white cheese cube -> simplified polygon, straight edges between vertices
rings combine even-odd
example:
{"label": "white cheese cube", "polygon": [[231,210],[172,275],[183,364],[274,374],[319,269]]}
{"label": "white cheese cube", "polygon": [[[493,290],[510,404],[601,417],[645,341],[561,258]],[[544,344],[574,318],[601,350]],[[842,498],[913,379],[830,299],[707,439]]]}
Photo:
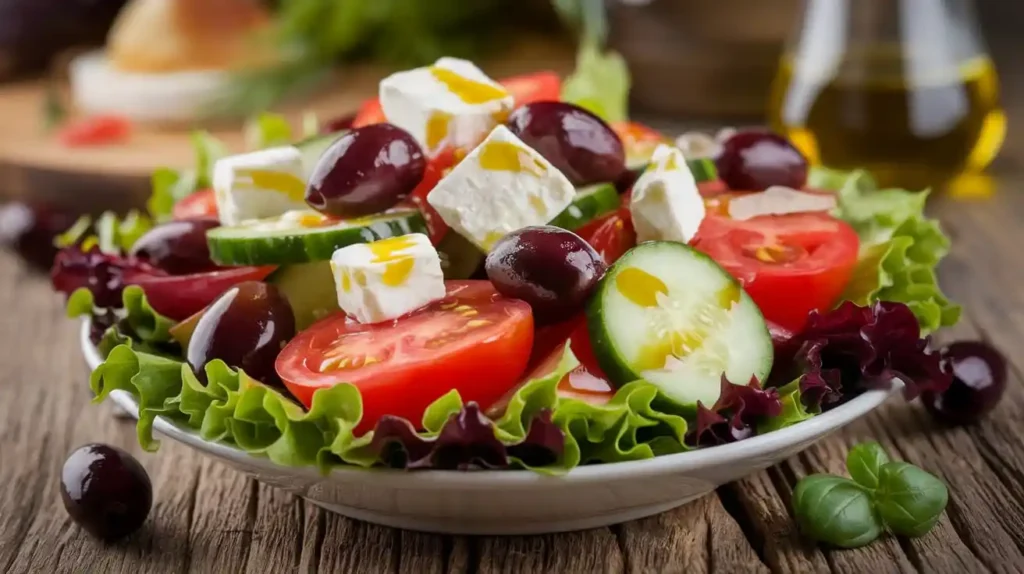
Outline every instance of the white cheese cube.
{"label": "white cheese cube", "polygon": [[335,250],[330,263],[338,296],[339,307],[361,323],[375,323],[392,320],[444,297],[446,292],[439,255],[426,235],[417,233],[361,244],[354,244]]}
{"label": "white cheese cube", "polygon": [[469,149],[479,143],[496,125],[504,122],[513,107],[513,98],[504,87],[489,78],[470,61],[452,58],[440,58],[434,65],[396,73],[382,80],[379,87],[379,97],[384,114],[388,121],[408,131],[422,144],[429,155],[447,146]]}
{"label": "white cheese cube", "polygon": [[829,193],[814,193],[801,191],[784,186],[772,186],[761,192],[740,195],[730,200],[728,204],[728,213],[731,218],[737,220],[745,220],[764,215],[784,215],[796,213],[819,212],[828,212],[835,208],[837,203],[835,196]]}
{"label": "white cheese cube", "polygon": [[301,152],[293,145],[226,157],[217,161],[214,168],[213,185],[216,202],[221,223],[226,226],[236,225],[247,220],[277,216],[291,210],[308,209],[305,200],[306,183]]}
{"label": "white cheese cube", "polygon": [[680,150],[672,146],[661,144],[654,152],[650,166],[633,185],[630,206],[633,223],[639,242],[661,240],[688,243],[696,234],[706,213],[705,206],[694,178],[687,165],[685,156]]}
{"label": "white cheese cube", "polygon": [[427,196],[427,201],[450,227],[485,251],[489,251],[496,241],[511,232],[524,227],[546,224],[570,205],[576,193],[571,182],[536,151],[529,147],[503,125],[499,125],[470,153],[443,178]]}

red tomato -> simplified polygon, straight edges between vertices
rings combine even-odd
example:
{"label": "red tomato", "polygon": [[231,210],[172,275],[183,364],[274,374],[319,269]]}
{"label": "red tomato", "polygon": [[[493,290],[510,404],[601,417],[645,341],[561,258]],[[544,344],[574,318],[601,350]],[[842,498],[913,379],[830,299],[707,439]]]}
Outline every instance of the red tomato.
{"label": "red tomato", "polygon": [[558,75],[550,71],[544,71],[535,73],[520,75],[505,78],[499,81],[511,94],[517,107],[537,101],[556,101],[560,100],[561,80]]}
{"label": "red tomato", "polygon": [[177,202],[173,207],[172,214],[175,219],[183,219],[203,217],[217,217],[218,213],[215,197],[213,189],[208,188],[196,191]]}
{"label": "red tomato", "polygon": [[375,98],[364,101],[352,122],[351,127],[356,128],[378,123],[382,123],[386,121],[380,102],[378,98]]}
{"label": "red tomato", "polygon": [[422,180],[409,196],[408,201],[420,210],[424,217],[428,230],[428,234],[435,247],[447,233],[449,228],[440,215],[426,200],[427,195],[457,162],[457,155],[452,149],[444,149],[428,161]]}
{"label": "red tomato", "polygon": [[59,142],[68,147],[77,147],[107,145],[124,142],[130,136],[132,128],[131,122],[126,118],[114,115],[98,115],[70,122],[61,129],[58,135]]}
{"label": "red tomato", "polygon": [[160,314],[178,321],[184,320],[204,308],[220,295],[234,285],[244,281],[265,279],[275,267],[234,267],[216,271],[175,276],[167,275],[143,275],[132,278],[129,282],[141,286],[150,305]]}
{"label": "red tomato", "polygon": [[283,349],[276,362],[276,369],[289,391],[303,404],[310,407],[315,390],[348,381],[359,389],[363,400],[363,417],[357,428],[357,434],[371,430],[383,415],[395,415],[418,425],[426,406],[452,389],[458,390],[464,402],[475,401],[486,410],[519,381],[527,365],[533,338],[533,320],[529,306],[525,302],[501,297],[487,281],[449,281],[447,298],[394,321],[370,325],[358,323],[339,313],[322,320],[302,332]]}
{"label": "red tomato", "polygon": [[769,321],[791,331],[798,331],[804,326],[808,313],[812,310],[828,310],[838,299],[849,280],[857,260],[859,242],[857,234],[848,224],[823,213],[804,213],[779,216],[762,216],[743,221],[737,221],[709,213],[693,243],[696,248],[706,253],[739,280]]}
{"label": "red tomato", "polygon": [[636,245],[636,234],[633,228],[628,208],[624,207],[610,214],[595,220],[578,229],[576,233],[598,251],[609,265],[613,263],[627,251]]}
{"label": "red tomato", "polygon": [[649,158],[658,144],[671,142],[668,137],[654,129],[636,122],[624,121],[611,124],[611,126],[622,142],[628,157],[642,157]]}

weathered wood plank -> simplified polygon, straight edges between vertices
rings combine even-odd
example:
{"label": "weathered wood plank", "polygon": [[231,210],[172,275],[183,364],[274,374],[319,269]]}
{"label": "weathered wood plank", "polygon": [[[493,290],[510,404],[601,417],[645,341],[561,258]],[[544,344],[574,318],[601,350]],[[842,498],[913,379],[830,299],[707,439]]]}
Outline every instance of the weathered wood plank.
{"label": "weathered wood plank", "polygon": [[357,574],[389,574],[397,571],[400,539],[399,531],[347,518],[327,512],[325,533],[322,544],[319,571],[324,573],[341,572]]}
{"label": "weathered wood plank", "polygon": [[674,510],[655,516],[621,525],[621,536],[628,572],[768,572],[768,568],[762,563],[735,520],[727,513],[717,496],[709,495]]}
{"label": "weathered wood plank", "polygon": [[478,560],[477,571],[481,574],[532,572],[557,574],[563,572],[621,572],[623,565],[623,558],[614,533],[609,528],[599,528],[585,531],[543,536],[483,537],[476,539]]}

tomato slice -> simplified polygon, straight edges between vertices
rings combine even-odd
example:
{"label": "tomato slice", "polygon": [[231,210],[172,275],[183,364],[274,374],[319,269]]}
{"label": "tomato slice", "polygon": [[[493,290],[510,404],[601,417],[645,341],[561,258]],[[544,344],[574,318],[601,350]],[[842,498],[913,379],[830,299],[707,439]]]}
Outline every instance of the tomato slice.
{"label": "tomato slice", "polygon": [[628,164],[636,163],[649,160],[658,145],[664,143],[670,143],[670,139],[663,134],[645,125],[636,122],[625,121],[613,123],[611,126],[622,142],[626,155]]}
{"label": "tomato slice", "polygon": [[172,209],[172,215],[174,219],[185,219],[203,217],[217,217],[218,213],[214,192],[212,188],[207,188],[196,191],[177,202]]}
{"label": "tomato slice", "polygon": [[761,216],[740,222],[709,212],[693,244],[696,248],[706,253],[739,280],[768,320],[790,331],[800,331],[810,310],[826,311],[837,301],[850,278],[857,260],[859,241],[856,232],[846,223],[823,213],[804,213],[775,216]]}
{"label": "tomato slice", "polygon": [[606,263],[610,265],[613,263],[627,251],[636,245],[637,240],[628,208],[623,207],[617,211],[591,222],[577,230],[576,233],[590,244],[604,258]]}
{"label": "tomato slice", "polygon": [[505,78],[499,81],[511,94],[517,107],[539,101],[556,101],[560,100],[561,80],[557,74],[551,71],[542,71],[534,73],[519,75]]}
{"label": "tomato slice", "polygon": [[457,155],[455,151],[446,148],[433,157],[429,159],[422,180],[409,196],[408,201],[422,212],[428,229],[428,234],[432,242],[436,246],[450,229],[435,209],[427,202],[426,198],[429,193],[457,162]]}
{"label": "tomato slice", "polygon": [[125,282],[138,285],[143,289],[150,305],[160,314],[178,321],[186,319],[204,308],[220,295],[237,283],[253,280],[257,281],[265,279],[275,267],[235,267],[215,271],[182,275],[138,275]]}
{"label": "tomato slice", "polygon": [[386,121],[380,102],[377,97],[364,101],[352,122],[351,127],[356,128],[378,123],[382,123]]}
{"label": "tomato slice", "polygon": [[64,126],[58,134],[58,139],[64,146],[71,147],[100,146],[121,143],[128,139],[132,130],[132,125],[129,119],[121,116],[111,115],[98,115],[73,121]]}
{"label": "tomato slice", "polygon": [[428,405],[454,388],[465,401],[476,401],[484,410],[496,402],[517,383],[527,366],[533,339],[533,321],[530,307],[525,302],[501,297],[487,281],[448,281],[446,298],[393,322],[369,325],[358,323],[339,313],[319,321],[301,333],[283,349],[276,362],[276,369],[289,391],[305,406],[310,407],[315,390],[347,382],[359,388],[363,402],[363,417],[357,428],[357,434],[371,430],[383,415],[400,416],[418,426]]}

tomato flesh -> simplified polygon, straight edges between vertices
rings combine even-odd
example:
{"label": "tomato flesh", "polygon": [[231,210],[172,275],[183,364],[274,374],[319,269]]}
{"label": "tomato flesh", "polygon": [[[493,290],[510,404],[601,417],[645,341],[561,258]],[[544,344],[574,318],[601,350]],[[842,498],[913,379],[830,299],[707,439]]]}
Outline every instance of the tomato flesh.
{"label": "tomato flesh", "polygon": [[446,148],[428,160],[422,180],[412,192],[407,200],[423,214],[431,241],[436,247],[450,229],[436,210],[426,200],[427,196],[439,182],[457,162],[457,155],[455,151]]}
{"label": "tomato flesh", "polygon": [[[612,213],[597,219],[578,229],[576,233],[590,244],[604,259],[609,266],[613,263],[627,251],[636,245],[637,239],[628,208],[624,207]],[[624,202],[628,205],[628,199]]]}
{"label": "tomato flesh", "polygon": [[824,311],[832,307],[841,295],[851,276],[857,260],[859,241],[856,232],[846,223],[823,213],[805,213],[757,217],[739,222],[709,211],[693,244],[698,250],[703,251],[739,280],[767,319],[790,331],[802,330],[810,310]]}
{"label": "tomato flesh", "polygon": [[183,198],[175,204],[172,210],[172,216],[176,219],[186,219],[204,217],[218,217],[218,210],[214,193],[213,188],[207,188],[198,190]]}
{"label": "tomato flesh", "polygon": [[543,71],[535,73],[519,75],[506,78],[499,81],[513,97],[516,107],[539,101],[556,101],[560,100],[561,80],[556,73],[549,71]]}
{"label": "tomato flesh", "polygon": [[374,98],[365,101],[361,106],[351,124],[351,128],[358,128],[377,123],[382,123],[386,121],[380,102],[378,98]]}
{"label": "tomato flesh", "polygon": [[323,319],[302,332],[283,349],[276,362],[276,370],[293,396],[309,408],[316,390],[347,382],[359,388],[363,402],[363,416],[356,430],[358,435],[371,430],[384,415],[400,416],[418,426],[424,411],[432,402],[453,389],[458,391],[464,402],[475,401],[484,409],[489,408],[519,381],[527,366],[533,340],[533,321],[530,307],[522,301],[503,298],[488,281],[448,281],[446,298],[395,321],[370,325],[358,323],[339,313]]}
{"label": "tomato flesh", "polygon": [[138,275],[126,280],[126,284],[135,284],[142,288],[150,305],[160,314],[178,321],[184,320],[203,309],[231,287],[244,281],[259,281],[267,277],[275,268],[271,267],[237,267],[208,272],[183,275]]}
{"label": "tomato flesh", "polygon": [[111,115],[99,115],[73,121],[62,128],[58,135],[60,142],[67,147],[78,147],[107,145],[121,143],[128,139],[132,130],[131,121],[121,116]]}

